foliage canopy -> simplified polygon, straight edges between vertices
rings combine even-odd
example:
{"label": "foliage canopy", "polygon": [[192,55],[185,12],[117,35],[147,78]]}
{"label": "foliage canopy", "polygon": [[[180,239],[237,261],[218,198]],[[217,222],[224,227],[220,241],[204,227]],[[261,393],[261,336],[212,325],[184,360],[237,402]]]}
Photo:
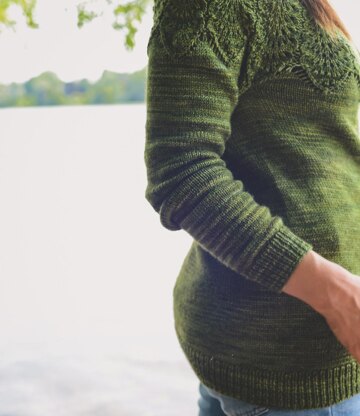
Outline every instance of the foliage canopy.
{"label": "foliage canopy", "polygon": [[[73,6],[77,8],[77,26],[80,28],[100,16],[103,12],[95,11],[93,7],[95,3],[104,3],[99,7],[103,10],[110,7],[114,16],[113,28],[124,32],[125,36],[125,47],[130,50],[134,48],[135,44],[135,35],[137,31],[136,22],[140,23],[148,5],[153,0],[134,0],[130,1],[112,0],[86,0]],[[17,22],[9,18],[9,13],[12,6],[19,7],[26,19],[27,25],[33,29],[40,27],[35,18],[36,6],[36,0],[0,0],[0,27],[14,27]]]}

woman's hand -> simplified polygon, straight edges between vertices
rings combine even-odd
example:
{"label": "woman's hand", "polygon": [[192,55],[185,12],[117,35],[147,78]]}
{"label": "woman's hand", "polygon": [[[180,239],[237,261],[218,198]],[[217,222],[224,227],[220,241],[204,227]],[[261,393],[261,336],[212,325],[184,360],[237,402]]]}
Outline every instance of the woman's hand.
{"label": "woman's hand", "polygon": [[304,257],[283,288],[284,292],[298,298],[307,303],[322,315],[323,315],[334,334],[340,342],[359,363],[360,361],[360,276],[353,274],[341,266],[326,259],[311,249]]}
{"label": "woman's hand", "polygon": [[347,277],[339,280],[337,287],[333,291],[333,298],[329,302],[328,308],[323,311],[323,315],[331,329],[337,338],[347,349],[356,360],[360,363],[360,276],[348,273]]}

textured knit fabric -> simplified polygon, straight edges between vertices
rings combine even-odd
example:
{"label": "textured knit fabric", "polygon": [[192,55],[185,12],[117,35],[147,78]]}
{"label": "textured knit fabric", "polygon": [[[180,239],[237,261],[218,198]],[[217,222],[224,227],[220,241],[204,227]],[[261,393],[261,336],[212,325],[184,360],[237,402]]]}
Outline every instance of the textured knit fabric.
{"label": "textured knit fabric", "polygon": [[334,39],[316,23],[300,0],[155,0],[153,25],[148,43],[146,144],[144,155],[147,172],[146,198],[158,214],[161,224],[169,230],[184,230],[194,238],[180,270],[173,291],[175,330],[183,351],[195,373],[204,384],[219,392],[260,406],[299,409],[329,406],[360,392],[360,365],[337,339],[322,316],[306,303],[283,292],[283,287],[305,254],[311,249],[360,277],[360,142],[358,124],[358,112],[360,96],[360,60],[358,51],[339,30]]}

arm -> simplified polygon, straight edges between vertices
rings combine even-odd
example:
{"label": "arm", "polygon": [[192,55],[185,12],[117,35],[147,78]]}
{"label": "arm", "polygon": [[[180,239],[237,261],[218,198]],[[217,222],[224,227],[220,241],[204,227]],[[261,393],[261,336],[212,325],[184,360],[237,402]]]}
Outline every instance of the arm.
{"label": "arm", "polygon": [[[221,157],[231,132],[231,119],[234,108],[241,97],[239,93],[239,80],[244,78],[244,62],[247,57],[248,28],[243,25],[245,21],[236,8],[223,11],[221,16],[216,21],[216,1],[195,2],[172,0],[167,0],[161,11],[161,19],[157,21],[148,45],[148,66],[146,100],[147,108],[145,158],[147,178],[146,198],[159,215],[162,225],[169,230],[185,230],[206,250],[225,265],[245,277],[279,293],[297,266],[313,246],[301,238],[285,225],[281,217],[272,214],[269,208],[256,202],[253,196],[245,190],[242,180],[235,179]],[[160,3],[155,1],[155,16]]]}

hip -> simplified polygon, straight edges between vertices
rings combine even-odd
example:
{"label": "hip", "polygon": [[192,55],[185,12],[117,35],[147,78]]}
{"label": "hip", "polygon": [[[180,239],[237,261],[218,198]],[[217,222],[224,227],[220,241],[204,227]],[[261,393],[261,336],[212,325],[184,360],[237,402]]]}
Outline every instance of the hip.
{"label": "hip", "polygon": [[274,407],[268,407],[259,405],[236,399],[218,392],[212,389],[200,382],[199,387],[200,396],[198,400],[199,412],[199,416],[258,416],[262,415],[267,416],[345,416],[358,416],[360,413],[360,392],[344,400],[329,406],[325,407],[294,410]]}

